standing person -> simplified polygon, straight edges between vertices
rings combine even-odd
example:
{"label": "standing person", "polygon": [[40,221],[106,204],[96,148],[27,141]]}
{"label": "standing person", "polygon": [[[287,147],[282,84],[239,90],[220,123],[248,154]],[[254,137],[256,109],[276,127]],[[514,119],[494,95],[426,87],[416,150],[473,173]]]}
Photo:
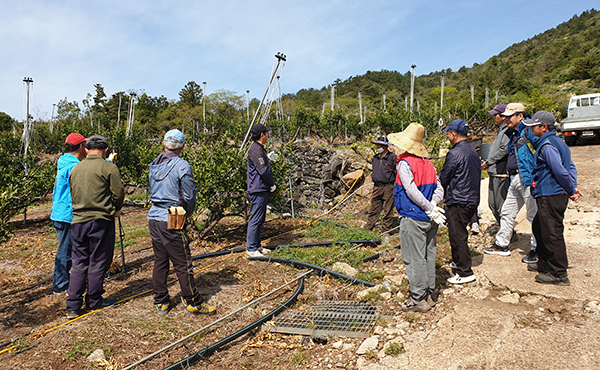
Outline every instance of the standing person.
{"label": "standing person", "polygon": [[[506,132],[509,137],[509,154],[507,158],[507,170],[510,175],[510,183],[506,198],[503,204],[501,212],[500,228],[495,237],[495,242],[493,246],[484,248],[484,253],[505,256],[510,256],[511,252],[508,247],[512,237],[515,220],[521,208],[525,205],[527,210],[527,220],[531,223],[537,211],[537,206],[530,192],[534,162],[534,146],[538,139],[531,134],[529,129],[522,123],[525,118],[525,109],[522,103],[509,103],[502,115],[508,118],[508,128]],[[531,234],[531,250],[521,261],[525,263],[537,263],[536,242],[535,235]]]}
{"label": "standing person", "polygon": [[365,229],[372,230],[375,224],[378,220],[381,212],[383,209],[384,215],[382,222],[382,231],[387,231],[391,229],[395,215],[393,214],[394,200],[394,183],[396,176],[396,166],[397,156],[388,150],[389,142],[386,137],[381,136],[372,144],[376,144],[377,153],[373,158],[372,167],[373,165],[372,178],[374,184],[374,188],[372,194],[371,205],[368,216],[368,220]]}
{"label": "standing person", "polygon": [[82,314],[83,295],[86,291],[85,302],[88,309],[93,310],[112,305],[117,301],[113,298],[106,299],[101,296],[105,292],[103,285],[106,272],[110,266],[113,258],[115,241],[115,217],[119,217],[124,198],[124,191],[118,168],[112,163],[105,160],[108,149],[108,141],[103,137],[95,134],[86,141],[87,157],[73,168],[69,177],[73,211],[73,219],[71,227],[72,257],[71,281],[68,289],[67,308],[67,318],[75,318]]}
{"label": "standing person", "polygon": [[266,211],[270,193],[274,192],[276,188],[272,175],[270,162],[264,146],[268,141],[271,129],[262,124],[255,124],[251,130],[253,143],[251,145],[248,153],[247,168],[247,191],[249,195],[251,204],[250,211],[251,216],[247,228],[247,239],[246,252],[248,257],[260,257],[270,252],[268,249],[261,247],[261,232],[266,216]]}
{"label": "standing person", "polygon": [[467,140],[468,126],[464,120],[453,120],[444,131],[447,132],[448,138],[452,146],[446,156],[445,162],[440,175],[440,181],[444,189],[448,232],[456,275],[446,280],[453,284],[459,284],[466,283],[477,280],[472,270],[472,262],[468,245],[468,236],[467,225],[477,210],[480,199],[481,165],[479,155]]}
{"label": "standing person", "polygon": [[191,167],[188,162],[180,157],[185,145],[184,135],[176,128],[167,132],[162,143],[164,150],[149,166],[150,199],[153,204],[147,216],[154,255],[154,265],[152,279],[154,294],[154,304],[159,314],[167,314],[172,308],[167,285],[167,279],[169,271],[169,261],[171,261],[179,282],[182,297],[186,303],[186,313],[193,314],[213,314],[217,309],[203,302],[195,286],[193,269],[188,237],[183,230],[183,226],[179,229],[168,229],[169,207],[182,207],[185,211],[185,218],[191,216],[196,206],[196,195],[197,191]]}
{"label": "standing person", "polygon": [[429,154],[422,142],[425,130],[423,126],[417,123],[411,123],[403,132],[389,135],[390,140],[403,152],[397,159],[397,173],[394,192],[395,204],[398,212],[402,218],[400,224],[401,251],[410,286],[410,299],[401,306],[403,311],[411,311],[426,312],[435,304],[432,295],[435,289],[436,237],[438,226],[445,222],[444,211],[436,205],[443,199],[444,192],[436,172],[435,168],[427,158]]}
{"label": "standing person", "polygon": [[509,185],[509,176],[506,170],[508,155],[509,138],[506,134],[508,127],[508,118],[502,115],[506,108],[506,104],[500,103],[491,110],[487,112],[494,117],[494,122],[498,127],[498,133],[490,149],[487,160],[481,162],[482,170],[487,170],[489,175],[488,205],[499,226],[500,224],[502,206],[507,196]]}
{"label": "standing person", "polygon": [[528,269],[540,272],[535,277],[535,281],[542,284],[571,285],[567,274],[568,262],[564,233],[564,216],[569,199],[575,201],[583,195],[577,187],[577,170],[572,160],[569,148],[556,134],[555,127],[555,117],[548,111],[538,111],[531,119],[524,122],[525,125],[531,127],[532,134],[540,139],[536,144],[535,166],[533,172],[532,194],[537,203],[537,213],[533,220],[532,228],[538,242],[537,249],[539,259],[537,265],[529,265]]}
{"label": "standing person", "polygon": [[86,152],[85,143],[87,139],[79,133],[72,133],[66,137],[64,153],[57,162],[57,173],[53,190],[52,200],[53,202],[50,218],[58,236],[58,249],[55,258],[53,277],[53,294],[59,294],[66,293],[68,289],[70,280],[69,275],[71,267],[71,223],[73,219],[73,214],[71,196],[69,182],[69,176],[73,167],[86,157]]}

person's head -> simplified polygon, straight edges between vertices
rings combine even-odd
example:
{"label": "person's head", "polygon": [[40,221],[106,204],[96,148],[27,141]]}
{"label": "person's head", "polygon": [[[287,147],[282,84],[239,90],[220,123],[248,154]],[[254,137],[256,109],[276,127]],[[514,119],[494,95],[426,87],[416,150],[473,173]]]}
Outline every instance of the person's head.
{"label": "person's head", "polygon": [[506,109],[507,105],[503,103],[500,103],[495,106],[492,110],[488,111],[488,114],[493,115],[495,124],[499,126],[503,124],[508,119],[504,116],[502,116],[502,114]]}
{"label": "person's head", "polygon": [[264,125],[259,123],[259,124],[254,125],[251,130],[252,138],[253,141],[256,141],[263,145],[267,143],[269,137],[269,133],[272,129]]}
{"label": "person's head", "polygon": [[429,157],[429,153],[426,146],[423,144],[423,140],[425,133],[425,129],[420,123],[412,122],[403,132],[389,134],[387,138],[392,145],[396,154],[400,155],[407,153],[420,157]]}
{"label": "person's head", "polygon": [[71,154],[76,157],[80,160],[85,158],[86,154],[85,145],[87,138],[78,133],[72,133],[67,136],[65,143],[65,152]]}
{"label": "person's head", "polygon": [[377,141],[371,142],[376,145],[377,151],[379,153],[384,153],[388,151],[388,147],[389,143],[388,139],[384,136],[379,136],[381,137],[378,137]]}
{"label": "person's head", "polygon": [[537,137],[541,137],[546,133],[555,129],[555,125],[556,121],[555,116],[551,113],[547,111],[542,110],[535,113],[531,119],[528,119],[523,122],[526,126],[530,127],[533,135]]}
{"label": "person's head", "polygon": [[165,134],[163,141],[163,146],[166,151],[180,153],[183,149],[185,145],[185,139],[183,133],[177,129],[172,129]]}
{"label": "person's head", "polygon": [[514,129],[524,120],[525,116],[525,106],[521,103],[511,103],[507,105],[505,110],[501,115],[508,118],[508,122],[507,123],[509,128]]}
{"label": "person's head", "polygon": [[93,135],[87,140],[86,144],[87,154],[90,155],[96,154],[105,157],[108,149],[108,143],[107,139],[102,136],[98,135]]}
{"label": "person's head", "polygon": [[452,145],[453,145],[460,141],[468,139],[467,138],[469,128],[467,122],[463,120],[453,120],[446,129],[442,130],[447,132],[448,139]]}

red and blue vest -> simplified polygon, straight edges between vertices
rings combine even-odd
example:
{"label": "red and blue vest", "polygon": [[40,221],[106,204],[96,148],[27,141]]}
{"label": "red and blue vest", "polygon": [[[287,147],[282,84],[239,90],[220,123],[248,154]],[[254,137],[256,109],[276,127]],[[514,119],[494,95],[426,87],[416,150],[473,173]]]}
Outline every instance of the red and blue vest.
{"label": "red and blue vest", "polygon": [[[437,186],[437,174],[435,168],[427,158],[418,157],[409,153],[405,153],[396,159],[398,163],[403,160],[408,164],[412,172],[414,178],[414,182],[418,189],[428,201],[431,201],[435,190]],[[422,209],[418,206],[408,197],[405,189],[397,173],[396,178],[394,194],[396,208],[400,216],[407,217],[420,221],[429,221],[429,218]]]}

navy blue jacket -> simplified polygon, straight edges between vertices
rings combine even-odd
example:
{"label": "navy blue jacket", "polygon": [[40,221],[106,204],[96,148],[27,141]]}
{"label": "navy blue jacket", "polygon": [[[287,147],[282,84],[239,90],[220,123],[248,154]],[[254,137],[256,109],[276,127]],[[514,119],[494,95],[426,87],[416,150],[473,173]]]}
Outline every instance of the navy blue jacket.
{"label": "navy blue jacket", "polygon": [[440,175],[440,180],[445,193],[445,205],[450,206],[454,205],[465,208],[475,207],[479,205],[480,199],[481,165],[480,158],[476,151],[467,140],[462,140],[453,145],[446,156],[445,162]]}
{"label": "navy blue jacket", "polygon": [[544,196],[550,196],[565,193],[570,196],[573,195],[577,186],[577,171],[571,157],[570,151],[566,144],[557,136],[554,130],[543,135],[537,143],[536,161],[533,173],[532,195],[536,198]]}
{"label": "navy blue jacket", "polygon": [[272,177],[270,162],[267,156],[267,154],[262,144],[255,141],[251,144],[248,154],[247,169],[247,190],[248,194],[252,194],[262,192],[269,191],[271,186],[275,185],[274,181]]}

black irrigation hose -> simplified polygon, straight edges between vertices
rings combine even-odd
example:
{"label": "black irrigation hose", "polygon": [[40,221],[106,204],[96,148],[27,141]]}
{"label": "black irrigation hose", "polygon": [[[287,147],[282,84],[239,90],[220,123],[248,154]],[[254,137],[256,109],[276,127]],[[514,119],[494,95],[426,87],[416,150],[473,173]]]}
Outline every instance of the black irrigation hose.
{"label": "black irrigation hose", "polygon": [[303,247],[324,246],[330,246],[338,244],[362,244],[360,243],[369,244],[381,244],[381,239],[375,238],[376,239],[362,240],[336,241],[318,242],[313,243],[295,244],[285,245],[267,246],[263,248],[274,250],[274,249],[292,247],[299,247],[299,248]]}
{"label": "black irrigation hose", "polygon": [[192,261],[202,259],[208,258],[215,257],[228,254],[244,252],[247,249],[243,248],[245,249],[237,249],[220,251],[201,255],[195,256],[192,257]]}
{"label": "black irrigation hose", "polygon": [[319,266],[301,261],[287,259],[274,257],[249,257],[250,262],[251,261],[278,262],[278,263],[291,264],[297,267],[307,268],[315,270],[320,272],[318,276],[323,276],[324,274],[328,274],[341,279],[371,287],[376,285],[373,283],[356,278]]}
{"label": "black irrigation hose", "polygon": [[190,356],[182,360],[163,369],[164,370],[186,369],[211,355],[223,346],[231,342],[266,322],[270,320],[277,315],[286,307],[290,305],[294,302],[298,295],[302,292],[304,284],[304,278],[299,280],[298,287],[294,293],[287,301],[265,316],[235,333],[227,337],[222,340],[211,345],[202,350],[197,352]]}

